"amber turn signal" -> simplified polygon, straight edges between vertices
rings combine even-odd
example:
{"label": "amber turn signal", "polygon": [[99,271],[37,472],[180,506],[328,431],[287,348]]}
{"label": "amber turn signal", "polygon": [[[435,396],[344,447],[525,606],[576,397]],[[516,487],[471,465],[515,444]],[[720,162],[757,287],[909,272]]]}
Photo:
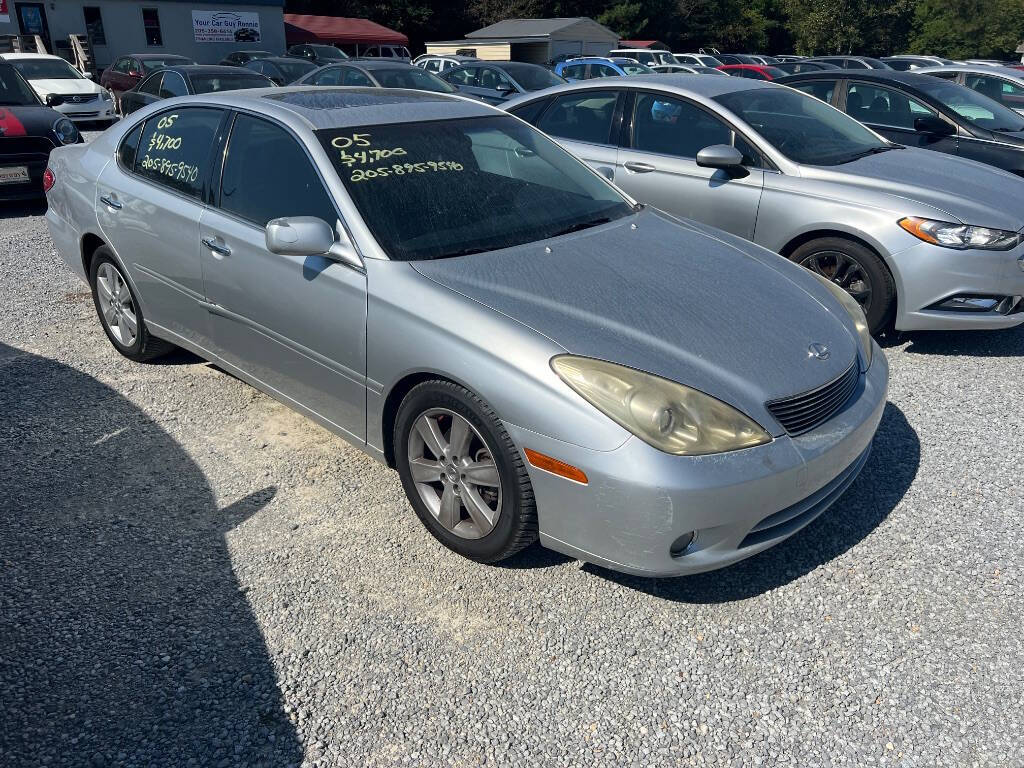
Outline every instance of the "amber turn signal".
{"label": "amber turn signal", "polygon": [[581,484],[588,484],[588,478],[582,470],[552,457],[537,452],[527,448],[524,453],[532,466],[545,471],[571,480]]}

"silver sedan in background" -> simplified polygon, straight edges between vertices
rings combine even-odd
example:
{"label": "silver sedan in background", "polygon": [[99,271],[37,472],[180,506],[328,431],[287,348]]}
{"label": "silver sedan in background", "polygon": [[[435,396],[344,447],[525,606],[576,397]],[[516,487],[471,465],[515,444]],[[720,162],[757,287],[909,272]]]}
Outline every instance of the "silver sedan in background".
{"label": "silver sedan in background", "polygon": [[587,82],[553,89],[509,102],[504,108],[539,127],[638,200],[680,216],[700,221],[757,243],[815,271],[848,291],[863,306],[873,334],[892,324],[898,330],[1007,328],[1024,322],[1024,180],[1006,172],[960,158],[891,143],[833,107],[801,92],[766,82],[687,75],[651,75]]}
{"label": "silver sedan in background", "polygon": [[481,562],[499,561],[535,541],[577,557],[636,574],[681,575],[728,565],[787,538],[826,510],[862,470],[886,402],[887,360],[869,336],[860,307],[841,290],[764,249],[639,206],[536,129],[494,108],[459,97],[404,90],[285,88],[171,99],[136,113],[89,144],[53,152],[47,221],[60,256],[91,288],[99,319],[113,347],[131,360],[148,360],[177,345],[193,351],[317,421],[398,471],[414,511],[443,545]]}

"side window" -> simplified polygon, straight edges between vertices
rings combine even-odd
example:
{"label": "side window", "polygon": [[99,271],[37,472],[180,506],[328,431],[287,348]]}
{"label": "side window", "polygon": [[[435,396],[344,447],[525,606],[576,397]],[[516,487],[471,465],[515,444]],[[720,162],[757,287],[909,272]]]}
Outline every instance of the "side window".
{"label": "side window", "polygon": [[118,150],[118,158],[123,167],[128,170],[133,170],[141,134],[145,123],[141,122],[124,137]]}
{"label": "side window", "polygon": [[966,86],[1012,109],[1024,109],[1024,88],[1009,81],[994,77],[970,74],[966,75]]}
{"label": "side window", "polygon": [[313,216],[323,219],[333,226],[337,219],[337,213],[312,163],[296,139],[281,127],[262,119],[241,114],[235,120],[229,140],[222,178],[220,207],[261,227],[274,218],[289,216]]}
{"label": "side window", "polygon": [[618,74],[613,68],[607,65],[595,63],[591,65],[591,78],[610,77],[618,76]]}
{"label": "side window", "polygon": [[447,78],[450,83],[457,86],[471,86],[475,84],[477,72],[479,68],[475,67],[465,67],[467,68],[452,70]]}
{"label": "side window", "polygon": [[125,58],[121,58],[116,61],[112,68],[112,71],[120,73],[127,73],[129,69],[128,63],[129,59]]}
{"label": "side window", "polygon": [[584,79],[585,73],[585,65],[581,64],[574,65],[571,65],[563,68],[562,75],[565,78],[580,79]]}
{"label": "side window", "polygon": [[433,60],[429,60],[424,64],[424,69],[429,72],[436,73],[440,71],[441,60],[434,59]]}
{"label": "side window", "polygon": [[831,103],[837,83],[837,81],[831,80],[817,80],[805,83],[792,85],[795,89],[801,91],[817,98],[827,103]]}
{"label": "side window", "polygon": [[763,165],[761,153],[755,148],[748,141],[738,134],[734,133],[734,141],[733,146],[743,154],[743,164],[748,167],[755,168],[761,168]]}
{"label": "side window", "polygon": [[536,125],[540,115],[550,101],[550,99],[538,99],[513,109],[510,109],[509,112],[523,120],[532,124]]}
{"label": "side window", "polygon": [[162,81],[159,94],[161,98],[168,98],[188,95],[188,89],[182,77],[177,72],[165,72]]}
{"label": "side window", "polygon": [[633,147],[638,150],[686,158],[695,158],[700,149],[717,144],[732,144],[732,130],[718,119],[692,104],[673,98],[646,93],[638,95],[634,114],[633,135]]}
{"label": "side window", "polygon": [[930,109],[900,91],[865,83],[851,83],[847,88],[846,107],[847,114],[862,122],[889,127],[913,130],[915,118],[925,115],[934,114]]}
{"label": "side window", "polygon": [[210,151],[215,138],[222,114],[219,109],[186,107],[178,110],[169,110],[149,118],[142,132],[135,167],[135,172],[151,181],[197,199],[201,198],[204,180],[209,168]]}
{"label": "side window", "polygon": [[313,85],[324,86],[337,86],[342,84],[344,73],[342,68],[335,67],[326,70],[318,74],[313,81]]}
{"label": "side window", "polygon": [[847,60],[844,65],[846,69],[871,69],[868,65],[860,61],[856,60]]}
{"label": "side window", "polygon": [[479,87],[494,90],[501,89],[512,89],[511,81],[501,71],[491,67],[485,67],[480,69],[479,83]]}
{"label": "side window", "polygon": [[581,93],[571,93],[558,97],[537,123],[539,129],[551,135],[571,140],[601,144],[609,144],[617,96],[615,91],[586,91]]}
{"label": "side window", "polygon": [[138,90],[149,95],[158,96],[160,92],[161,82],[163,75],[161,71],[151,76],[139,86]]}
{"label": "side window", "polygon": [[370,87],[374,87],[373,83],[367,75],[356,69],[348,69],[344,75],[343,85],[347,86]]}

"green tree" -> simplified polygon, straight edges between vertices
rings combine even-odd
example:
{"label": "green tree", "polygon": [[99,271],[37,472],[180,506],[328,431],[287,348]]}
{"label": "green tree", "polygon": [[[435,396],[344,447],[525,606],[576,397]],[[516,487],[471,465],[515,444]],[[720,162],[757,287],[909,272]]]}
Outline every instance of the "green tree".
{"label": "green tree", "polygon": [[957,58],[991,57],[996,58],[1013,57],[1015,49],[1024,38],[1024,12],[1020,0],[917,0],[910,39],[910,48],[913,52],[947,56]]}

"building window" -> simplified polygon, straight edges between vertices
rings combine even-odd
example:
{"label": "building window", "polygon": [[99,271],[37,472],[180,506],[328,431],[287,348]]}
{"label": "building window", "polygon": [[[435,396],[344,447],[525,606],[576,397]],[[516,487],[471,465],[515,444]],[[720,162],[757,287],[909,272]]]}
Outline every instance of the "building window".
{"label": "building window", "polygon": [[87,34],[93,45],[106,45],[105,35],[103,25],[100,8],[95,6],[84,6],[83,10]]}
{"label": "building window", "polygon": [[143,23],[147,46],[162,46],[162,36],[157,8],[142,8]]}

